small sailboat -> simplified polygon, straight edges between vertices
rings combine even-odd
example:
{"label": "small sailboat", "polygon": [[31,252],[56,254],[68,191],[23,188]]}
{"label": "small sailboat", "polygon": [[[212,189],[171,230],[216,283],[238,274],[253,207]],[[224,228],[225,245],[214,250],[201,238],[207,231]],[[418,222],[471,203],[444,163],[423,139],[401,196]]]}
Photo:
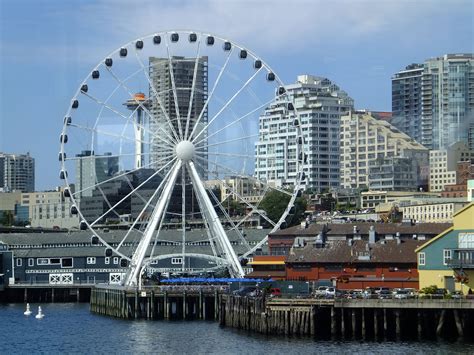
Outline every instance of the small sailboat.
{"label": "small sailboat", "polygon": [[42,314],[42,309],[40,305],[38,308],[38,314],[34,317],[37,319],[42,319],[44,316],[43,312]]}
{"label": "small sailboat", "polygon": [[28,316],[32,314],[31,310],[30,309],[30,305],[31,304],[27,303],[25,312],[24,313],[25,316]]}

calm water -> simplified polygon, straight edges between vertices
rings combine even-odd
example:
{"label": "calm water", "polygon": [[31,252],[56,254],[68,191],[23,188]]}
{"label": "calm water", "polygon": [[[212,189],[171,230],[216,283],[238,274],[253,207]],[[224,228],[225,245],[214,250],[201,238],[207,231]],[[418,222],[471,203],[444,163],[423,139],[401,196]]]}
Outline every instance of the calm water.
{"label": "calm water", "polygon": [[10,354],[15,353],[138,353],[193,354],[263,354],[362,353],[383,354],[390,353],[435,353],[439,354],[452,353],[474,354],[474,344],[467,344],[436,342],[427,343],[407,342],[396,343],[390,342],[379,343],[375,342],[339,342],[317,341],[304,338],[266,337],[226,328],[220,328],[216,322],[192,321],[188,322],[142,321],[125,321],[90,314],[87,304],[42,304],[45,319],[38,320],[33,317],[37,310],[37,305],[32,304],[33,315],[27,317],[23,315],[24,304],[0,305],[0,353]]}

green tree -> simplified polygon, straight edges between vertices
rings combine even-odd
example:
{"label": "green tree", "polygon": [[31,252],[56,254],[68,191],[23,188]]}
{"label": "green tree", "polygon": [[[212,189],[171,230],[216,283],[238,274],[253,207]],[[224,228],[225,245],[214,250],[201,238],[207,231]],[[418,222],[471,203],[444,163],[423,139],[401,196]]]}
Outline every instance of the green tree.
{"label": "green tree", "polygon": [[[274,221],[278,221],[284,212],[286,207],[287,207],[291,197],[287,194],[276,190],[273,190],[266,194],[264,198],[260,204],[260,208],[264,210],[269,218]],[[294,208],[294,213],[288,216],[287,221],[287,225],[290,226],[298,224],[304,219],[304,213],[306,209],[307,203],[306,199],[302,197],[298,197],[295,201]]]}
{"label": "green tree", "polygon": [[12,211],[4,211],[0,216],[0,225],[9,226],[11,226],[12,225],[14,220],[14,216]]}

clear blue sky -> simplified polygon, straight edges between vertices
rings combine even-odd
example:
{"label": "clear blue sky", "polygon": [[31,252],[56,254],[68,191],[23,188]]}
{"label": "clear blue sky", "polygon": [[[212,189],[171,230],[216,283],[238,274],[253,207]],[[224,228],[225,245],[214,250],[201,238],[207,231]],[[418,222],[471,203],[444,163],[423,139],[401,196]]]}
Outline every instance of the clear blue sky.
{"label": "clear blue sky", "polygon": [[30,152],[36,159],[36,189],[50,189],[59,184],[57,155],[62,120],[71,98],[82,80],[96,63],[122,44],[146,34],[169,29],[196,29],[224,36],[244,45],[264,58],[287,83],[293,82],[298,74],[309,74],[327,76],[354,97],[356,107],[391,111],[391,75],[409,64],[447,53],[474,52],[474,1],[451,0],[447,1],[408,0],[270,1],[228,1],[222,0],[166,1],[152,0],[128,1],[0,0],[0,151],[15,153]]}

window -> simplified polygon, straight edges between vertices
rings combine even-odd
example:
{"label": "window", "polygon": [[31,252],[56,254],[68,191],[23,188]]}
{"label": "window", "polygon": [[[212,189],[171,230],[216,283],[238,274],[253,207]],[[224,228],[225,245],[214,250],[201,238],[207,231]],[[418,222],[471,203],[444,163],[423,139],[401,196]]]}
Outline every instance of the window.
{"label": "window", "polygon": [[28,261],[28,265],[29,267],[33,267],[34,265],[34,259],[33,258],[29,258]]}
{"label": "window", "polygon": [[110,263],[110,257],[105,257],[105,261],[104,261],[106,265],[109,265]]}
{"label": "window", "polygon": [[119,260],[119,258],[118,257],[114,257],[113,260],[113,264],[118,264]]}
{"label": "window", "polygon": [[22,265],[22,259],[20,258],[16,258],[16,265],[17,267],[21,267]]}
{"label": "window", "polygon": [[426,264],[426,260],[425,253],[424,252],[420,252],[418,255],[418,264],[421,265],[426,265],[425,262]]}
{"label": "window", "polygon": [[61,267],[64,268],[72,268],[73,266],[73,259],[71,258],[62,258],[61,261]]}
{"label": "window", "polygon": [[448,249],[444,249],[443,252],[443,263],[444,265],[448,265],[449,262],[452,258],[452,250]]}
{"label": "window", "polygon": [[87,264],[96,264],[96,258],[94,257],[87,257]]}
{"label": "window", "polygon": [[180,257],[173,257],[175,258],[171,258],[171,264],[182,264],[182,258]]}
{"label": "window", "polygon": [[49,263],[49,259],[45,258],[38,258],[37,261],[37,265],[48,265]]}

